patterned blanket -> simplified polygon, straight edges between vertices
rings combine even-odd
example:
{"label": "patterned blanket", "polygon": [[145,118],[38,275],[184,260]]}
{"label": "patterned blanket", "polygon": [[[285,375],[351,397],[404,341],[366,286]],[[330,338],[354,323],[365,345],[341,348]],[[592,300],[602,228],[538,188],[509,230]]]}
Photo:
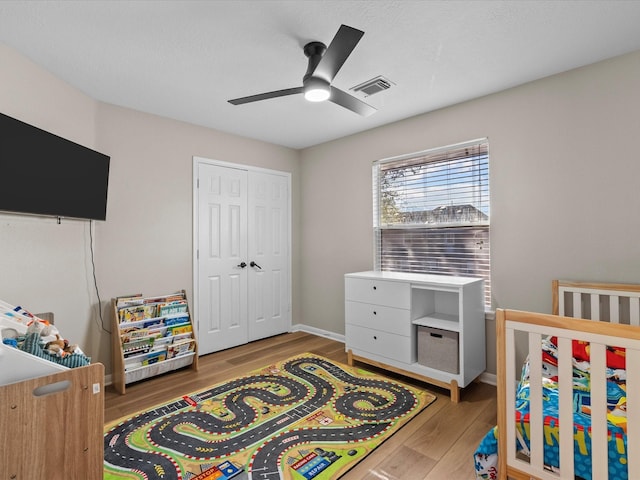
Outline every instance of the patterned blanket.
{"label": "patterned blanket", "polygon": [[[629,479],[626,464],[626,377],[624,348],[607,347],[607,395],[609,440],[608,444],[609,466],[609,479]],[[591,455],[590,378],[589,343],[574,340],[573,345],[574,464],[575,476],[585,480],[592,480]],[[544,456],[545,465],[552,470],[559,468],[558,427],[557,341],[554,336],[542,341],[543,376]],[[516,393],[517,450],[527,456],[530,447],[529,430],[529,359],[523,367],[520,381]],[[494,427],[483,439],[474,455],[477,479],[497,479],[497,427]]]}

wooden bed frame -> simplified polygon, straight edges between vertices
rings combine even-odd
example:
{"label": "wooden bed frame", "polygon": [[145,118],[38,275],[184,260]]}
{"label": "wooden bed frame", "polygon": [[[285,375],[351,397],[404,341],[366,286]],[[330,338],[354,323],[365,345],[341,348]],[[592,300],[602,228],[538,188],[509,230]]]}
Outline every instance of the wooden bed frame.
{"label": "wooden bed frame", "polygon": [[[629,472],[640,473],[640,327],[640,285],[606,284],[557,281],[553,282],[553,310],[556,315],[498,309],[496,313],[498,397],[498,464],[499,478],[530,479],[574,479],[574,453],[572,389],[572,339],[591,342],[592,408],[592,478],[597,479],[608,479],[606,384],[606,345],[626,348],[626,364],[637,368],[627,368],[627,455]],[[543,462],[543,447],[542,382],[533,380],[542,376],[541,362],[530,362],[530,458],[524,458],[516,452],[515,394],[520,365],[517,365],[515,342],[517,333],[527,336],[529,352],[540,350],[541,340],[546,335],[558,336],[559,417],[560,472],[545,470]],[[562,418],[571,419],[563,423]]]}
{"label": "wooden bed frame", "polygon": [[[0,441],[0,479],[33,479],[60,478],[98,480],[103,478],[104,366],[100,363],[69,369],[0,343]],[[53,324],[53,315],[49,319]]]}
{"label": "wooden bed frame", "polygon": [[[61,478],[95,480],[102,479],[104,450],[103,439],[104,408],[103,391],[104,367],[101,363],[89,365],[0,387],[0,479],[32,479]],[[50,394],[47,389],[52,389]]]}

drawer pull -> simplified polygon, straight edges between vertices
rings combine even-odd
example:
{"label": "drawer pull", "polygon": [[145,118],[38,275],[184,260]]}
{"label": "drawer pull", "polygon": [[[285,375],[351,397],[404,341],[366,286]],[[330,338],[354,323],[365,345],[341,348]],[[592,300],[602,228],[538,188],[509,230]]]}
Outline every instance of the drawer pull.
{"label": "drawer pull", "polygon": [[373,311],[373,315],[377,315],[377,312],[375,311]]}
{"label": "drawer pull", "polygon": [[377,290],[377,288],[374,284],[373,289],[373,290]]}
{"label": "drawer pull", "polygon": [[377,340],[377,336],[373,335],[375,336],[373,336],[374,340]]}
{"label": "drawer pull", "polygon": [[432,337],[439,338],[443,338],[443,335],[442,334],[438,334],[436,333],[430,332],[430,336]]}

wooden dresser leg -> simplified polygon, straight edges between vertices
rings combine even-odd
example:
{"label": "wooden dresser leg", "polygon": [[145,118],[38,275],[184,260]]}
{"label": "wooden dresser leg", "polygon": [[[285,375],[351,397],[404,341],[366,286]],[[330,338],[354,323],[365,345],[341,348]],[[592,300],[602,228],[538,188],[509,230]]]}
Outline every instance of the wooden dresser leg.
{"label": "wooden dresser leg", "polygon": [[353,354],[351,349],[350,348],[347,352],[347,361],[349,366],[353,366]]}
{"label": "wooden dresser leg", "polygon": [[450,385],[451,399],[452,403],[459,403],[460,399],[460,389],[456,380],[452,380]]}

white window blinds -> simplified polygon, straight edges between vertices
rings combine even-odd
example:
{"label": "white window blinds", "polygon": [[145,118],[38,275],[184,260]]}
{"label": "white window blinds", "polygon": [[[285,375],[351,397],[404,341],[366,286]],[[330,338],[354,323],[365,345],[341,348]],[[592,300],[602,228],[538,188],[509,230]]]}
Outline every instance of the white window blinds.
{"label": "white window blinds", "polygon": [[490,307],[490,262],[489,231],[490,219],[488,142],[484,139],[376,162],[373,167],[373,189],[374,225],[376,244],[376,269],[384,270],[481,277],[485,279],[486,303]]}

